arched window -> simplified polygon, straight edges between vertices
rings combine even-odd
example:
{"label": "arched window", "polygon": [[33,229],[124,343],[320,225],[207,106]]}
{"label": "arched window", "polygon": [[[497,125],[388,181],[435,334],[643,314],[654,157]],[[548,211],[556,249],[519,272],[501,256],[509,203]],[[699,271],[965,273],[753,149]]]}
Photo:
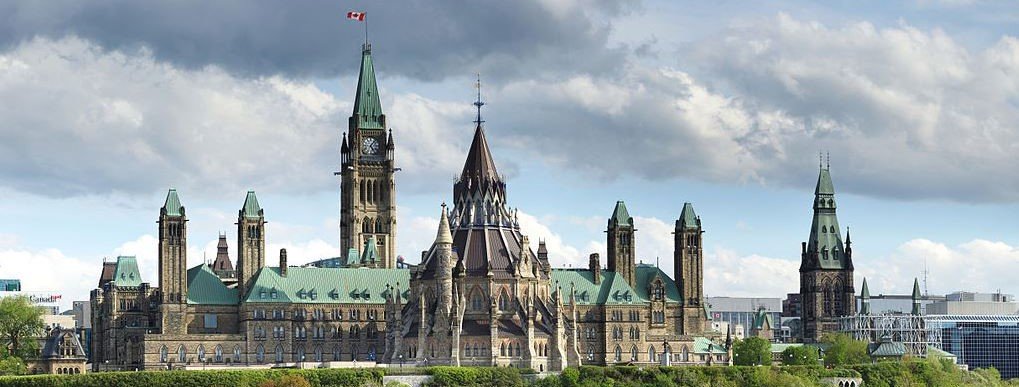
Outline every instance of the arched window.
{"label": "arched window", "polygon": [[655,362],[656,354],[655,350],[653,346],[650,346],[648,349],[648,358],[649,362]]}
{"label": "arched window", "polygon": [[479,343],[477,344],[475,344],[473,348],[473,356],[476,357],[481,356],[481,344]]}
{"label": "arched window", "polygon": [[177,352],[178,360],[179,363],[185,363],[186,361],[186,355],[187,355],[185,346],[184,345],[180,345]]}
{"label": "arched window", "polygon": [[834,313],[833,309],[834,297],[834,293],[830,283],[826,282],[824,286],[822,291],[823,305],[823,311],[825,316],[832,316]]}
{"label": "arched window", "polygon": [[688,362],[689,360],[689,351],[687,347],[685,346],[683,346],[682,351],[682,355],[681,360],[684,362]]}
{"label": "arched window", "polygon": [[282,344],[278,344],[275,349],[275,359],[276,363],[282,363],[284,360],[284,350]]}
{"label": "arched window", "polygon": [[168,349],[164,344],[160,349],[160,362],[164,362],[163,363],[167,362],[168,358]]}
{"label": "arched window", "polygon": [[484,301],[480,290],[473,290],[471,297],[471,305],[473,310],[483,310],[484,306]]}
{"label": "arched window", "polygon": [[505,288],[501,291],[499,299],[499,306],[500,310],[508,310],[509,308],[509,297],[505,289]]}
{"label": "arched window", "polygon": [[336,344],[338,345],[334,345],[333,350],[333,360],[336,361],[340,361],[341,359],[341,349],[340,345]]}
{"label": "arched window", "polygon": [[638,350],[636,346],[635,345],[631,347],[631,360],[633,361],[637,361],[638,359]]}
{"label": "arched window", "polygon": [[293,354],[293,360],[296,361],[302,361],[306,360],[305,357],[305,349],[303,345],[298,345],[296,348],[295,352]]}
{"label": "arched window", "polygon": [[238,345],[234,347],[233,354],[233,362],[237,363],[242,361],[241,360],[241,347]]}
{"label": "arched window", "polygon": [[359,188],[360,188],[360,202],[364,203],[366,200],[366,192],[365,183],[362,179],[362,181]]}
{"label": "arched window", "polygon": [[519,357],[521,356],[521,350],[519,342],[518,344],[517,342],[515,346],[516,352],[516,356]]}
{"label": "arched window", "polygon": [[384,231],[384,219],[380,218],[375,223],[375,232],[378,233],[383,233]]}
{"label": "arched window", "polygon": [[615,348],[615,361],[619,362],[620,361],[622,360],[622,351],[620,346],[618,344]]}
{"label": "arched window", "polygon": [[500,346],[500,356],[506,356],[506,345],[505,343],[501,343]]}
{"label": "arched window", "polygon": [[223,350],[221,346],[222,345],[217,345],[214,350],[214,361],[217,362],[223,362]]}
{"label": "arched window", "polygon": [[319,345],[315,347],[314,358],[316,362],[320,362],[324,361],[323,357],[323,353],[322,349],[320,345]]}
{"label": "arched window", "polygon": [[205,361],[205,350],[203,345],[199,345],[197,352],[198,359],[201,363]]}
{"label": "arched window", "polygon": [[256,349],[256,362],[259,363],[264,363],[265,359],[265,349],[263,345],[259,344]]}

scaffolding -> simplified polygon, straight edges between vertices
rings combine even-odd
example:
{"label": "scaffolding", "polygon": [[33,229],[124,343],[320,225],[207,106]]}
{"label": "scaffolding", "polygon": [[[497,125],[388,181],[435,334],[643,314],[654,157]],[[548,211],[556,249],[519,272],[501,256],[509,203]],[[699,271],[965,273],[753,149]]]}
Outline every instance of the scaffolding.
{"label": "scaffolding", "polygon": [[871,342],[880,342],[882,338],[887,336],[894,342],[902,343],[906,348],[908,354],[913,356],[926,357],[929,346],[941,350],[941,330],[935,325],[928,323],[925,316],[897,314],[890,314],[886,315],[859,315],[839,318],[839,331],[847,334],[855,339]]}

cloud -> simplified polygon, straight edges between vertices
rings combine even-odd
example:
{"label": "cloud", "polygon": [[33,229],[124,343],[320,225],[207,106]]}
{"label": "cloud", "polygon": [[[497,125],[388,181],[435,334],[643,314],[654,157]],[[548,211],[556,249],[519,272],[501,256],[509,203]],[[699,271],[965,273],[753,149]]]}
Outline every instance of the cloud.
{"label": "cloud", "polygon": [[711,36],[685,45],[675,66],[663,66],[631,58],[623,72],[609,76],[579,72],[555,81],[513,80],[495,92],[490,124],[516,129],[502,135],[512,139],[508,143],[554,165],[609,180],[631,175],[651,180],[682,178],[725,183],[749,183],[806,188],[815,180],[817,150],[830,150],[837,183],[842,191],[878,197],[986,202],[1019,201],[1019,179],[1009,178],[1012,156],[1019,147],[1019,39],[1005,35],[989,47],[973,51],[939,29],[924,31],[906,24],[880,29],[866,22],[833,27],[780,14],[776,17],[735,25]]}
{"label": "cloud", "polygon": [[914,277],[922,279],[922,271],[926,265],[930,273],[928,279],[929,294],[944,294],[955,291],[993,292],[1003,288],[1007,291],[1014,282],[1011,274],[1019,263],[1019,248],[1003,242],[977,239],[954,246],[950,246],[943,243],[920,238],[911,240],[902,244],[889,255],[878,260],[867,260],[854,262],[858,268],[855,276],[859,287],[863,277],[867,277],[869,288],[873,294],[911,294]]}
{"label": "cloud", "polygon": [[[294,194],[335,190],[337,181],[331,173],[338,165],[338,145],[351,103],[336,99],[312,85],[278,77],[240,78],[213,66],[190,70],[157,61],[149,51],[105,52],[86,40],[68,38],[57,41],[36,38],[0,55],[0,128],[0,181],[19,191],[55,197],[160,192],[173,185],[185,195],[222,197],[223,192],[242,192],[249,188]],[[454,121],[467,121],[468,109],[410,94],[395,94],[389,101],[402,114],[394,114],[399,162],[407,171],[399,176],[401,186],[411,191],[434,189],[434,181],[453,175],[461,143],[449,140]]]}
{"label": "cloud", "polygon": [[364,24],[345,20],[344,13],[352,9],[368,12],[371,38],[383,72],[419,79],[439,80],[450,75],[463,75],[479,71],[489,78],[560,73],[577,68],[607,72],[622,64],[618,50],[605,48],[610,26],[604,16],[625,13],[629,1],[566,2],[562,1],[468,2],[445,1],[405,2],[361,2],[343,5],[328,0],[284,5],[270,1],[225,1],[213,3],[195,1],[143,4],[120,0],[105,0],[85,3],[14,1],[0,5],[0,14],[8,15],[0,31],[0,45],[14,45],[38,36],[59,39],[72,34],[94,42],[105,50],[133,50],[141,46],[150,48],[156,59],[189,69],[202,69],[211,64],[235,73],[257,76],[281,74],[299,77],[329,77],[356,73],[354,64],[362,42]]}
{"label": "cloud", "polygon": [[706,295],[712,296],[759,297],[780,297],[784,298],[787,293],[799,293],[799,262],[786,259],[766,257],[755,254],[742,255],[735,251],[724,247],[718,247],[713,250],[705,252],[704,263],[704,290]]}

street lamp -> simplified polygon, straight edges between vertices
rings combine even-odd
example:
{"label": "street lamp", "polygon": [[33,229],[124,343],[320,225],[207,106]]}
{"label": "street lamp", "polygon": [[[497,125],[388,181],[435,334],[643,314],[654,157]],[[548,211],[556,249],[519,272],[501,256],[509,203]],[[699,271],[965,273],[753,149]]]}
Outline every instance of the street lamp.
{"label": "street lamp", "polygon": [[403,366],[403,355],[401,354],[399,355],[398,356],[400,364],[400,367],[402,370]]}

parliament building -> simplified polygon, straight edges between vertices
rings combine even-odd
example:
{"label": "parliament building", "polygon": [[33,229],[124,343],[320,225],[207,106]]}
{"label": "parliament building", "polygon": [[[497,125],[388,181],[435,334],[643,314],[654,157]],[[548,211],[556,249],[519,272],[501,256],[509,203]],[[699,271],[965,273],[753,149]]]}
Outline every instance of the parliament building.
{"label": "parliament building", "polygon": [[[388,129],[378,93],[370,45],[363,46],[353,112],[341,140],[339,244],[346,255],[302,266],[289,266],[286,250],[266,252],[266,212],[253,190],[246,193],[237,213],[236,266],[232,265],[227,238],[221,234],[216,261],[187,268],[188,212],[176,189],[170,189],[158,214],[158,278],[155,286],[143,279],[135,257],[122,256],[103,264],[97,288],[91,292],[94,370],[160,369],[241,366],[349,367],[380,364],[526,367],[545,372],[583,364],[730,364],[730,343],[725,332],[710,332],[703,288],[703,229],[691,203],[682,204],[674,231],[674,267],[665,269],[637,262],[635,225],[623,201],[616,202],[606,225],[607,257],[591,254],[587,268],[553,268],[541,235],[524,235],[515,209],[507,203],[507,186],[487,143],[479,96],[473,138],[449,202],[435,207],[440,218],[434,241],[415,266],[398,259],[394,132]],[[829,240],[825,230],[803,250],[816,264],[802,270],[820,273],[803,286],[809,290],[821,284],[818,297],[827,301],[827,292],[848,290],[843,278],[830,278],[828,254],[841,259],[843,252],[823,249],[821,262],[813,259],[814,241]],[[840,294],[838,309],[852,299]],[[304,262],[322,257],[298,257]]]}

